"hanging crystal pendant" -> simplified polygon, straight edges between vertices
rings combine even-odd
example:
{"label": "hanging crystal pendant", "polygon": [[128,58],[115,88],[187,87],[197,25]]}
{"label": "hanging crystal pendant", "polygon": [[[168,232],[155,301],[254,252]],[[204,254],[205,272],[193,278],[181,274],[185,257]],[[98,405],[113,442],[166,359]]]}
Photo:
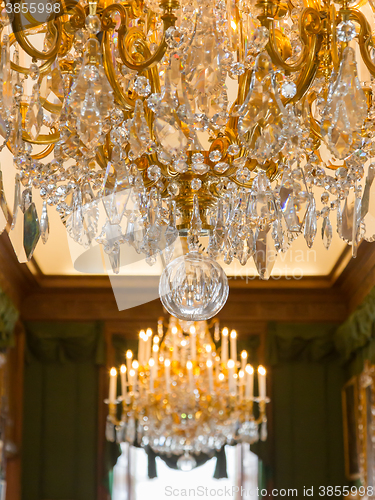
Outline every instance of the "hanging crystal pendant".
{"label": "hanging crystal pendant", "polygon": [[102,135],[103,127],[99,109],[97,105],[97,99],[93,89],[89,87],[86,92],[84,102],[83,100],[81,111],[77,119],[77,131],[81,140],[89,150],[93,150],[99,143]]}
{"label": "hanging crystal pendant", "polygon": [[48,240],[49,234],[49,223],[46,200],[43,203],[42,213],[40,219],[40,233],[43,244],[46,244]]}
{"label": "hanging crystal pendant", "polygon": [[322,224],[322,237],[323,243],[326,249],[328,250],[331,244],[332,240],[332,227],[330,222],[329,217],[324,217]]}
{"label": "hanging crystal pendant", "polygon": [[11,227],[11,230],[13,230],[15,226],[20,208],[21,198],[21,185],[20,178],[19,174],[16,174],[15,181],[14,203],[13,208],[13,215]]}
{"label": "hanging crystal pendant", "polygon": [[306,214],[304,233],[305,240],[309,248],[311,248],[313,244],[317,231],[317,215],[316,211],[315,200],[312,196],[310,199],[309,207]]}
{"label": "hanging crystal pendant", "polygon": [[361,205],[361,217],[363,221],[365,226],[365,230],[364,239],[371,242],[375,240],[375,184],[373,183],[375,176],[375,164],[370,164],[367,175]]}
{"label": "hanging crystal pendant", "polygon": [[0,234],[3,232],[8,222],[9,218],[9,213],[4,191],[3,182],[2,172],[0,169]]}
{"label": "hanging crystal pendant", "polygon": [[24,192],[24,248],[28,262],[32,258],[33,254],[41,234],[40,229],[40,225],[37,212],[36,207],[32,199],[31,189],[29,189]]}
{"label": "hanging crystal pendant", "polygon": [[113,273],[118,274],[120,269],[120,245],[125,242],[125,238],[122,232],[120,224],[112,224],[107,220],[100,234],[96,239],[99,244],[103,245],[104,252],[108,255],[110,263]]}
{"label": "hanging crystal pendant", "polygon": [[11,71],[10,50],[9,36],[7,34],[3,34],[1,42],[1,49],[0,72],[0,113],[3,119],[5,119],[11,115],[13,108],[14,100],[13,96],[12,75]]}
{"label": "hanging crystal pendant", "polygon": [[322,118],[321,132],[327,143],[328,149],[339,159],[345,159],[351,152],[356,143],[361,144],[360,131],[365,119],[367,115],[367,105],[365,96],[357,76],[357,68],[354,50],[350,47],[346,47],[343,52],[339,70],[337,76],[331,83],[326,105]]}
{"label": "hanging crystal pendant", "polygon": [[28,110],[26,115],[25,122],[25,129],[31,138],[33,140],[37,139],[40,133],[43,122],[43,109],[40,100],[39,89],[39,85],[35,84],[33,88],[33,92]]}

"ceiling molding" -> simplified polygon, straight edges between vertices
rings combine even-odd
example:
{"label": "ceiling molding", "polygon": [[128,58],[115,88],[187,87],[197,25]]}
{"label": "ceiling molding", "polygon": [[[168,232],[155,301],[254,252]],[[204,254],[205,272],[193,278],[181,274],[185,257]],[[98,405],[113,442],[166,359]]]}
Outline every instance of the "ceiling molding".
{"label": "ceiling molding", "polygon": [[[265,281],[258,279],[229,279],[230,293],[228,302],[219,315],[223,320],[240,325],[250,321],[329,321],[340,322],[345,320],[350,311],[360,303],[375,283],[375,246],[363,241],[358,250],[357,259],[350,259],[350,246],[345,250],[329,276],[321,277],[308,277],[297,280],[284,278]],[[0,237],[0,286],[6,291],[21,310],[22,317],[26,320],[96,320],[128,322],[156,318],[163,313],[159,300],[119,313],[108,276],[51,276],[43,275],[38,267],[33,265],[33,272],[24,264],[19,264],[15,255],[7,234],[3,233]],[[141,301],[145,288],[156,285],[158,277],[126,277],[134,296],[139,295]]]}

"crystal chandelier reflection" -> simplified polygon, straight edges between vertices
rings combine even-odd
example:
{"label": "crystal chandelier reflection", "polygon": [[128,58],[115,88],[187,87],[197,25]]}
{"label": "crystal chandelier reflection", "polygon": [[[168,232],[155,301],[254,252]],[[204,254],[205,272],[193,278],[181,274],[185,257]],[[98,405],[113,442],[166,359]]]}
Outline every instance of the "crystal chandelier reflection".
{"label": "crystal chandelier reflection", "polygon": [[[251,443],[267,439],[266,403],[270,402],[266,395],[266,371],[262,365],[257,368],[258,377],[259,397],[254,397],[254,368],[247,363],[248,353],[243,350],[238,362],[237,349],[237,333],[224,328],[220,334],[219,320],[196,322],[185,322],[171,316],[165,332],[162,318],[158,323],[158,333],[154,337],[151,329],[139,333],[138,360],[133,359],[132,351],[126,352],[126,364],[122,365],[119,371],[121,383],[121,396],[117,397],[117,369],[112,367],[110,374],[108,406],[110,411],[107,420],[106,436],[109,441],[136,443],[144,447],[150,446],[154,452],[179,456],[177,464],[181,470],[191,470],[196,464],[194,456],[200,453],[212,455],[226,444],[241,442]],[[254,416],[254,403],[257,403],[258,417]],[[121,417],[118,418],[118,404],[121,408]],[[214,340],[209,330],[214,329]]]}
{"label": "crystal chandelier reflection", "polygon": [[[43,20],[30,12],[20,13],[16,3],[5,3],[1,12],[0,131],[14,158],[17,173],[11,237],[20,260],[30,259],[39,240],[47,242],[49,233],[48,207],[55,206],[71,238],[86,248],[97,240],[109,256],[114,272],[120,271],[119,247],[129,243],[152,265],[161,253],[166,264],[173,258],[173,244],[178,236],[187,236],[189,253],[201,252],[200,238],[208,236],[205,254],[213,261],[222,257],[227,265],[236,258],[243,266],[253,257],[260,277],[267,280],[278,252],[285,252],[296,237],[303,235],[309,248],[313,245],[319,228],[326,249],[331,246],[334,220],[339,236],[351,246],[355,257],[360,240],[375,240],[374,173],[374,102],[375,50],[372,31],[373,2],[293,0],[239,0],[207,2],[166,0],[94,1],[53,0]],[[168,298],[170,311],[183,317],[178,301],[188,293],[182,277],[175,278],[178,291]],[[204,301],[208,305],[210,292],[222,291],[218,301],[225,302],[227,290],[224,281],[212,281]],[[104,203],[107,219],[104,225],[98,224],[98,207],[104,195],[117,201]],[[4,228],[8,217],[4,190],[0,189],[1,224]],[[38,214],[33,197],[38,190],[43,200],[43,210]],[[201,305],[200,320],[215,313],[214,308]],[[198,278],[191,282],[195,303],[199,299]],[[126,194],[131,188],[133,208],[128,210]],[[357,75],[357,58],[360,62],[363,84]],[[16,241],[16,234],[23,235],[23,242]]]}

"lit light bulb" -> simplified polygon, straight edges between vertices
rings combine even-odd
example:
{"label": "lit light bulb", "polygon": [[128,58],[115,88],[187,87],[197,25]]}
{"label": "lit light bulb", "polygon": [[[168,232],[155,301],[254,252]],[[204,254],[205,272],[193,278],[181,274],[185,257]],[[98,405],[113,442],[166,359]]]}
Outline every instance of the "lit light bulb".
{"label": "lit light bulb", "polygon": [[151,328],[148,328],[146,332],[147,336],[150,337],[152,336],[152,332],[153,333]]}
{"label": "lit light bulb", "polygon": [[139,364],[137,360],[134,360],[132,364],[132,368],[135,370],[137,370],[139,368]]}
{"label": "lit light bulb", "polygon": [[247,373],[251,375],[252,374],[254,373],[254,370],[252,366],[251,365],[247,365],[245,369]]}
{"label": "lit light bulb", "polygon": [[230,359],[227,364],[228,369],[233,369],[235,365],[234,361],[231,359]]}
{"label": "lit light bulb", "polygon": [[171,363],[170,360],[171,359],[165,359],[164,364],[165,367],[169,367]]}
{"label": "lit light bulb", "polygon": [[189,330],[191,334],[195,334],[196,333],[196,329],[194,325],[191,325]]}
{"label": "lit light bulb", "polygon": [[225,377],[223,373],[220,373],[218,377],[220,381],[223,381]]}
{"label": "lit light bulb", "polygon": [[153,358],[150,358],[149,363],[149,367],[152,368],[154,366],[155,362]]}
{"label": "lit light bulb", "polygon": [[121,365],[120,369],[121,373],[126,373],[126,366],[125,365]]}
{"label": "lit light bulb", "polygon": [[226,337],[227,335],[228,337],[229,331],[227,327],[225,327],[224,329],[223,327],[222,334],[222,335]]}
{"label": "lit light bulb", "polygon": [[178,330],[179,329],[175,326],[173,327],[172,328],[172,334],[177,334]]}
{"label": "lit light bulb", "polygon": [[212,361],[210,360],[208,360],[206,364],[208,368],[212,367]]}
{"label": "lit light bulb", "polygon": [[111,368],[110,373],[111,376],[114,377],[117,375],[117,370],[115,368]]}
{"label": "lit light bulb", "polygon": [[126,353],[126,355],[127,359],[131,359],[133,356],[133,354],[131,350],[128,350]]}
{"label": "lit light bulb", "polygon": [[187,361],[186,366],[188,370],[191,370],[193,367],[193,365],[191,361],[189,361],[191,360]]}

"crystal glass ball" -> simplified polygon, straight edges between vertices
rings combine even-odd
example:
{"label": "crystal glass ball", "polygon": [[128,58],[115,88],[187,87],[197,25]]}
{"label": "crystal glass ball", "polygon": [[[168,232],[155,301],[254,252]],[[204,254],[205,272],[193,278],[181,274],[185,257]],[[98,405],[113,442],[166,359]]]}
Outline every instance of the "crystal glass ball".
{"label": "crystal glass ball", "polygon": [[168,312],[179,319],[187,321],[201,321],[210,319],[218,313],[227,301],[229,290],[228,280],[224,271],[216,261],[208,257],[197,252],[192,252],[171,261],[161,275],[159,286],[159,293],[161,301]]}
{"label": "crystal glass ball", "polygon": [[195,459],[190,454],[186,453],[180,457],[177,461],[177,466],[179,470],[188,472],[195,468],[197,464]]}

